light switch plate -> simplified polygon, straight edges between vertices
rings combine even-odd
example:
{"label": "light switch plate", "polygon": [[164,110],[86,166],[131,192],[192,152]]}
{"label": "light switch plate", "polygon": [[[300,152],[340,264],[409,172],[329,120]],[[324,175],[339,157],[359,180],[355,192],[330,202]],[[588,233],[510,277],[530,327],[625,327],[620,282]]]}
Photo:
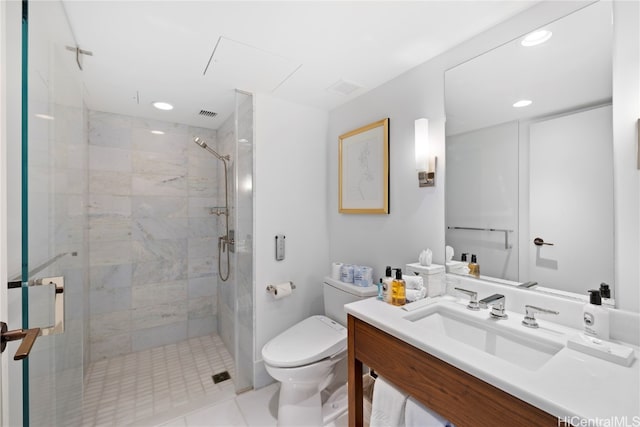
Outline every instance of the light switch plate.
{"label": "light switch plate", "polygon": [[277,261],[279,261],[284,260],[285,256],[285,236],[281,234],[279,234],[275,236],[275,257]]}

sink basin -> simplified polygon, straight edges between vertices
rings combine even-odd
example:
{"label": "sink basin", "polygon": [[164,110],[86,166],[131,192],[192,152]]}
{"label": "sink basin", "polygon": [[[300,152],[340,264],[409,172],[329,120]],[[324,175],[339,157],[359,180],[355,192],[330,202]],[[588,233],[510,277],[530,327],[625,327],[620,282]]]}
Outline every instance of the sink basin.
{"label": "sink basin", "polygon": [[[502,321],[489,318],[488,312],[469,312],[439,304],[434,305],[404,318],[417,324],[433,333],[437,333],[475,349],[486,353],[523,368],[534,371],[540,368],[565,346],[563,344],[532,335],[524,329],[521,334],[506,328],[498,323]],[[480,317],[484,314],[488,317]]]}

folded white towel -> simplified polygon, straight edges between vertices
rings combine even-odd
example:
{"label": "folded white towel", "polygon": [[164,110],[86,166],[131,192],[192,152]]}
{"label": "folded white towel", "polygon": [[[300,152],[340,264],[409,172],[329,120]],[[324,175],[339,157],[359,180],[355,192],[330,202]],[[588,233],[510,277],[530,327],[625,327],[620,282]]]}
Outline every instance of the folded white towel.
{"label": "folded white towel", "polygon": [[424,287],[420,289],[407,289],[406,292],[406,299],[409,303],[410,302],[416,301],[425,298],[427,295],[427,288]]}
{"label": "folded white towel", "polygon": [[422,276],[414,275],[413,276],[407,275],[403,275],[402,277],[405,282],[406,288],[407,289],[422,289],[424,286],[424,281]]}
{"label": "folded white towel", "polygon": [[372,402],[372,407],[370,427],[404,427],[405,406],[408,396],[385,380],[381,377],[377,377],[374,386]]}
{"label": "folded white towel", "polygon": [[424,406],[412,398],[409,398],[406,403],[405,416],[405,423],[406,427],[455,427],[440,415]]}

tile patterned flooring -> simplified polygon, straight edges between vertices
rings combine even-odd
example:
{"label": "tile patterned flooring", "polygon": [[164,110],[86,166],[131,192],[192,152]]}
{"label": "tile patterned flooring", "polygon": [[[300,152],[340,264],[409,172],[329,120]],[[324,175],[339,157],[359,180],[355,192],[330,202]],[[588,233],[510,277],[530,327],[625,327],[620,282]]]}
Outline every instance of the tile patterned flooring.
{"label": "tile patterned flooring", "polygon": [[233,381],[229,380],[214,384],[212,375],[226,370],[234,377],[234,361],[219,337],[215,334],[191,339],[175,344],[167,345],[95,362],[90,365],[85,384],[82,426],[97,426],[158,425],[165,421],[175,419],[177,415],[222,402],[232,400],[236,397]]}
{"label": "tile patterned flooring", "polygon": [[[263,388],[236,395],[233,382],[229,380],[214,384],[211,375],[227,370],[233,379],[235,373],[233,360],[219,336],[211,335],[187,340],[177,344],[168,345],[96,362],[90,365],[85,384],[82,425],[94,427],[110,426],[161,427],[276,427],[279,384],[275,383]],[[347,413],[328,425],[334,427],[346,427],[348,423]]]}

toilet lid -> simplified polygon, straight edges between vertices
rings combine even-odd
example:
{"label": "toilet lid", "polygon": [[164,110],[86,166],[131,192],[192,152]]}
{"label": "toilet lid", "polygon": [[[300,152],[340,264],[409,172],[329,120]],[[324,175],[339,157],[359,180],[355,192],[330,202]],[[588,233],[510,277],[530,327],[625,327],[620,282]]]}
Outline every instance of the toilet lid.
{"label": "toilet lid", "polygon": [[296,367],[312,363],[333,355],[347,348],[347,329],[343,326],[325,316],[317,315],[308,318],[286,330],[268,342],[262,349],[262,355],[265,362],[273,367]]}

